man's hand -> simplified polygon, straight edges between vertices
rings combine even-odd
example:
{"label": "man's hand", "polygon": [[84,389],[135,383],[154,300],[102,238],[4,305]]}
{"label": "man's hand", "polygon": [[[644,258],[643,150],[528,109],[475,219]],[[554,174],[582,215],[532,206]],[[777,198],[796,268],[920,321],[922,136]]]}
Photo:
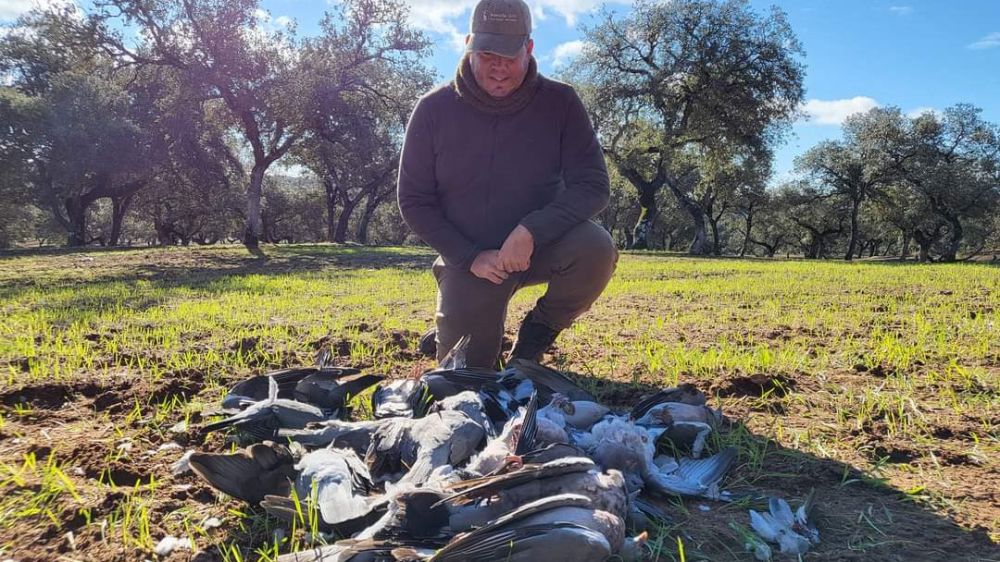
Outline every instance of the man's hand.
{"label": "man's hand", "polygon": [[534,247],[534,242],[532,234],[527,228],[522,225],[518,225],[508,236],[499,251],[499,264],[505,271],[509,273],[526,271],[530,266],[530,261]]}
{"label": "man's hand", "polygon": [[469,270],[476,276],[498,285],[504,282],[508,277],[508,272],[500,265],[499,256],[499,251],[495,250],[487,250],[479,253],[474,260]]}

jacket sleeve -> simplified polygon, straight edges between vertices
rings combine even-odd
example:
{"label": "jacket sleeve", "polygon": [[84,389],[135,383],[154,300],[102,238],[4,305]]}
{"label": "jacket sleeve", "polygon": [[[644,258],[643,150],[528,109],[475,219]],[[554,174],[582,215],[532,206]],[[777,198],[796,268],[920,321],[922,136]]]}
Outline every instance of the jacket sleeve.
{"label": "jacket sleeve", "polygon": [[458,230],[444,215],[437,193],[436,166],[430,110],[423,98],[415,107],[407,126],[400,161],[397,189],[398,204],[403,219],[415,234],[439,253],[447,265],[469,267],[480,250]]}
{"label": "jacket sleeve", "polygon": [[570,90],[568,104],[561,133],[561,165],[565,188],[546,206],[529,214],[519,222],[532,233],[535,245],[544,245],[560,237],[573,227],[596,216],[607,206],[610,196],[610,183],[602,150],[583,104],[575,91]]}

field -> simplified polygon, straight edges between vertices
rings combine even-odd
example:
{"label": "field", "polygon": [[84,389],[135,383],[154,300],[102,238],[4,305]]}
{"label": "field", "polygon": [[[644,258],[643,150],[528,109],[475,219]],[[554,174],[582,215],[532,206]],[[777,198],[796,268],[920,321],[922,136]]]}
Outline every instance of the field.
{"label": "field", "polygon": [[[611,405],[624,406],[656,387],[691,381],[710,394],[730,421],[714,445],[736,444],[741,458],[727,481],[730,488],[779,494],[795,503],[815,487],[821,543],[805,560],[1000,560],[1000,268],[981,264],[933,265],[696,259],[646,253],[624,254],[610,288],[590,313],[562,336],[546,362],[569,373]],[[265,263],[234,247],[17,253],[0,256],[0,560],[155,560],[152,549],[166,534],[194,539],[195,550],[176,550],[168,560],[230,561],[269,560],[289,548],[273,523],[241,502],[219,497],[191,475],[172,477],[170,466],[187,449],[221,450],[222,437],[200,435],[201,411],[218,403],[229,384],[266,370],[310,363],[319,348],[330,348],[338,363],[398,377],[431,365],[414,351],[416,340],[432,321],[435,290],[429,269],[433,256],[423,249],[370,249],[319,245],[268,247]],[[659,560],[749,560],[734,526],[748,526],[747,505],[692,501],[665,503],[672,517],[653,541]],[[509,335],[542,289],[533,287],[517,295],[508,324]]]}

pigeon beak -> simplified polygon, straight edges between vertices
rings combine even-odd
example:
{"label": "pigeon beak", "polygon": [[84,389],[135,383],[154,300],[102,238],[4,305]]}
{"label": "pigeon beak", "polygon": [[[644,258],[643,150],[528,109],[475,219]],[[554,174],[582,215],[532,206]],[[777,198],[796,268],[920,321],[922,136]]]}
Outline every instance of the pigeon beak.
{"label": "pigeon beak", "polygon": [[635,539],[635,540],[638,544],[642,545],[647,543],[649,539],[649,535],[648,531],[644,531],[638,535]]}

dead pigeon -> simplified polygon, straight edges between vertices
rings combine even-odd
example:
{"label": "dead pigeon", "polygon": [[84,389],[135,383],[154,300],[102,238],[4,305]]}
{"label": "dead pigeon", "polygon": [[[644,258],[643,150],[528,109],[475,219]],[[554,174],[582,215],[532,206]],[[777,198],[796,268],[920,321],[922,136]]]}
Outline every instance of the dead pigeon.
{"label": "dead pigeon", "polygon": [[229,428],[235,429],[246,440],[251,442],[275,439],[279,428],[302,429],[309,423],[323,421],[329,418],[324,412],[315,406],[293,400],[278,398],[278,386],[273,377],[270,381],[270,392],[268,398],[254,403],[242,411],[221,421],[204,426],[203,431],[207,433]]}
{"label": "dead pigeon", "polygon": [[233,454],[193,453],[190,458],[190,465],[193,471],[214,488],[231,496],[256,505],[268,494],[287,495],[290,491],[291,481],[296,477],[295,460],[287,447],[270,442],[252,444],[244,450]]}
{"label": "dead pigeon", "polygon": [[319,374],[328,379],[335,380],[339,378],[359,375],[362,371],[351,368],[331,368],[303,367],[284,369],[258,375],[234,385],[223,399],[222,408],[232,413],[245,407],[250,404],[266,399],[269,395],[269,380],[274,379],[278,386],[278,397],[286,399],[296,399],[295,392],[298,383],[308,377]]}
{"label": "dead pigeon", "polygon": [[692,457],[696,459],[700,458],[706,445],[707,439],[713,432],[714,426],[709,424],[697,422],[681,422],[673,423],[665,428],[663,432],[658,438],[657,443],[662,444],[667,441],[673,449],[680,451],[690,451]]}
{"label": "dead pigeon", "polygon": [[261,505],[269,514],[286,521],[293,521],[297,513],[302,513],[296,502],[318,510],[322,523],[331,528],[346,522],[361,520],[367,523],[353,529],[355,533],[371,523],[367,518],[377,504],[377,498],[368,498],[375,488],[367,466],[352,450],[324,448],[306,454],[295,466],[297,473],[295,484],[296,499],[281,494],[267,495]]}
{"label": "dead pigeon", "polygon": [[419,418],[425,414],[427,405],[431,400],[427,387],[422,381],[411,379],[402,379],[378,386],[371,397],[371,407],[374,419],[381,419],[391,417],[402,417]]}
{"label": "dead pigeon", "polygon": [[482,427],[488,436],[496,436],[497,433],[493,422],[490,417],[486,414],[486,407],[483,398],[479,393],[472,391],[464,391],[446,398],[433,404],[430,408],[429,412],[434,413],[445,410],[449,410],[462,412]]}
{"label": "dead pigeon", "polygon": [[420,540],[412,542],[388,540],[357,540],[352,539],[340,541],[332,545],[325,545],[302,551],[282,555],[277,558],[275,562],[409,562],[429,559],[434,553],[434,549],[427,549]]}
{"label": "dead pigeon", "polygon": [[573,493],[588,496],[594,503],[595,507],[624,518],[628,500],[621,471],[612,470],[605,473],[588,457],[558,459],[541,465],[524,465],[521,469],[504,474],[451,485],[459,491],[441,500],[457,505],[480,499],[495,498],[492,502],[501,504],[507,511],[545,497],[566,493]]}
{"label": "dead pigeon", "polygon": [[552,395],[557,393],[561,394],[571,400],[580,400],[596,402],[594,396],[580,387],[568,377],[560,372],[530,360],[522,359],[514,359],[507,365],[508,369],[515,371],[521,379],[530,379],[538,391],[540,400],[546,404],[550,401]]}
{"label": "dead pigeon", "polygon": [[650,407],[641,417],[635,420],[636,424],[648,427],[665,427],[677,422],[693,422],[716,425],[721,421],[721,411],[713,410],[703,405],[692,405],[679,402],[663,402]]}
{"label": "dead pigeon", "polygon": [[378,481],[396,480],[400,474],[405,472],[404,478],[413,482],[424,482],[436,468],[447,465],[454,466],[465,461],[476,452],[486,435],[485,430],[477,423],[462,412],[446,410],[418,419],[390,418],[388,423],[378,428],[375,433],[365,459],[370,467],[372,476]]}
{"label": "dead pigeon", "polygon": [[631,419],[639,419],[646,414],[647,411],[656,405],[668,402],[682,403],[697,406],[703,406],[707,403],[705,395],[694,386],[688,383],[684,383],[674,387],[665,388],[645,398],[637,403],[631,410],[630,415]]}
{"label": "dead pigeon", "polygon": [[564,427],[568,426],[580,430],[588,430],[596,423],[609,413],[610,409],[596,402],[583,400],[571,400],[560,393],[552,394],[551,402],[539,413]]}
{"label": "dead pigeon", "polygon": [[662,472],[655,464],[649,463],[642,475],[648,491],[664,495],[677,495],[689,497],[701,497],[714,500],[721,500],[727,498],[719,488],[719,484],[737,457],[737,448],[729,447],[708,458],[695,460],[684,458],[680,460],[678,469],[671,473]]}
{"label": "dead pigeon", "polygon": [[652,462],[655,451],[655,438],[650,434],[661,430],[650,430],[634,424],[623,417],[609,417],[594,425],[590,432],[577,437],[575,444],[585,450],[598,463],[604,468],[620,470],[624,474],[628,490],[633,492],[644,487],[644,473]]}
{"label": "dead pigeon", "polygon": [[626,542],[624,524],[620,517],[595,508],[589,497],[572,494],[562,494],[546,497],[529,503],[469,533],[457,537],[434,555],[432,561],[449,562],[453,561],[546,560],[602,561],[616,555],[625,560],[640,560],[640,548],[645,539]]}
{"label": "dead pigeon", "polygon": [[385,376],[370,374],[356,374],[331,376],[331,372],[338,370],[322,369],[313,374],[306,376],[296,384],[294,391],[294,399],[303,402],[311,404],[325,410],[343,412],[348,401],[370,387],[383,380]]}
{"label": "dead pigeon", "polygon": [[787,502],[780,498],[769,498],[769,513],[759,513],[753,510],[749,511],[752,528],[766,541],[779,545],[780,552],[785,554],[802,555],[808,551],[811,546],[819,543],[819,534],[815,527],[807,520],[812,507],[813,492],[810,492],[802,506],[793,513]]}

